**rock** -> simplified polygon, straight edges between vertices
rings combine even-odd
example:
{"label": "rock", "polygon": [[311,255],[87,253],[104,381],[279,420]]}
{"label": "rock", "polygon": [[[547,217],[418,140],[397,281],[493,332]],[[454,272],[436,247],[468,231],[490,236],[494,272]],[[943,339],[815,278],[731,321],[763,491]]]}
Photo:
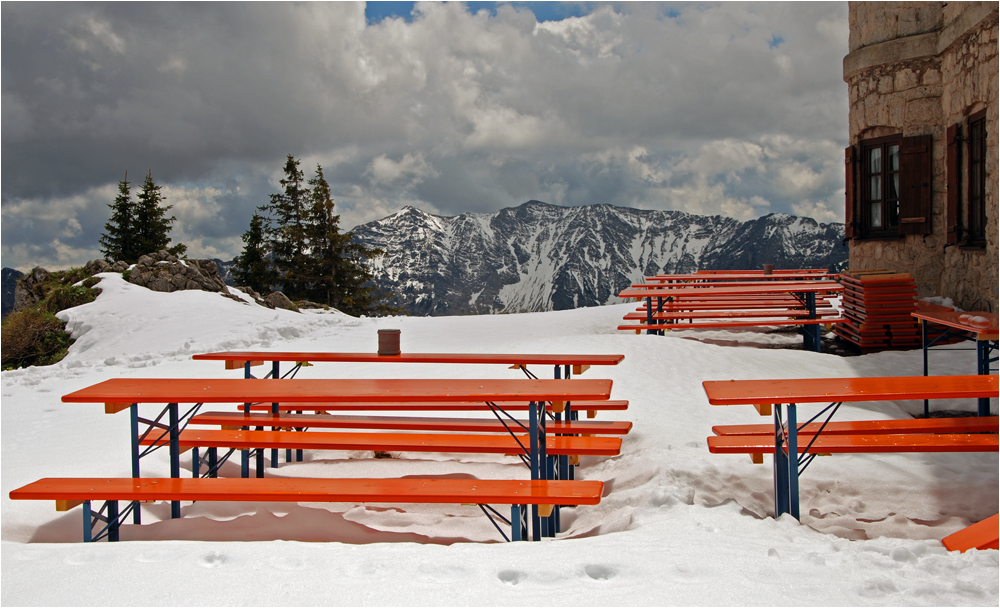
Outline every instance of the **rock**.
{"label": "rock", "polygon": [[129,264],[122,260],[114,262],[111,266],[110,270],[113,272],[119,272],[119,273],[123,272],[129,268]]}
{"label": "rock", "polygon": [[218,275],[217,266],[213,261],[189,259],[182,261],[165,251],[160,251],[155,253],[141,256],[129,275],[129,282],[155,291],[170,292],[181,290],[199,290],[229,294],[228,288]]}
{"label": "rock", "polygon": [[280,291],[274,291],[265,298],[265,302],[273,308],[278,308],[295,311],[299,309]]}
{"label": "rock", "polygon": [[41,289],[41,284],[48,278],[49,273],[46,269],[39,267],[35,267],[31,272],[24,276],[19,280],[15,289],[14,300],[12,311],[17,311],[32,306],[43,298],[44,294]]}
{"label": "rock", "polygon": [[111,269],[111,265],[106,261],[102,259],[96,259],[87,263],[84,268],[88,275],[91,276],[95,275],[99,273],[107,272]]}

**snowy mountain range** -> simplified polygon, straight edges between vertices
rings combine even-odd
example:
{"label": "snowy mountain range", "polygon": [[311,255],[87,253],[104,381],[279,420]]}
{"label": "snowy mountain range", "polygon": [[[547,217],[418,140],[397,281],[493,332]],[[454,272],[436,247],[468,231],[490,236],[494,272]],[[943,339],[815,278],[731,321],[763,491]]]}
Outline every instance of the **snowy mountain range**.
{"label": "snowy mountain range", "polygon": [[810,219],[775,213],[745,222],[726,217],[694,215],[676,211],[643,210],[605,205],[562,207],[531,200],[519,206],[494,212],[441,217],[408,206],[392,216],[355,227],[355,239],[367,246],[383,249],[386,254],[374,262],[377,284],[395,293],[398,304],[410,315],[458,315],[562,310],[621,302],[615,296],[628,285],[658,273],[687,273],[702,269],[758,269],[768,262],[779,268],[831,268],[838,271],[846,266],[848,255],[842,223],[821,224]]}

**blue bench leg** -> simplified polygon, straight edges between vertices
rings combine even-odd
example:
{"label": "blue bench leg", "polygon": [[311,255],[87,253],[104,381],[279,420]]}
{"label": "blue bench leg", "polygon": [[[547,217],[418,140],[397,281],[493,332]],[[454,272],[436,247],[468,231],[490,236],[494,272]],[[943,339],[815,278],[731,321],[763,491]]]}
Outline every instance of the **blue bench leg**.
{"label": "blue bench leg", "polygon": [[512,528],[511,541],[528,541],[528,510],[527,505],[511,505],[511,524]]}
{"label": "blue bench leg", "polygon": [[87,500],[83,502],[82,515],[83,513],[83,541],[86,543],[92,542],[93,538],[93,522],[91,501]]}
{"label": "blue bench leg", "polygon": [[120,522],[118,521],[119,515],[119,503],[115,500],[107,501],[108,513],[107,517],[108,521],[108,542],[115,542],[119,541]]}
{"label": "blue bench leg", "polygon": [[[171,478],[180,478],[179,447],[179,407],[177,403],[168,403],[170,435],[170,472]],[[175,519],[180,518],[180,501],[171,501],[171,518]]]}
{"label": "blue bench leg", "polygon": [[240,449],[241,457],[241,478],[249,478],[249,449]]}
{"label": "blue bench leg", "polygon": [[799,502],[798,475],[797,425],[796,407],[794,403],[790,403],[787,407],[788,443],[788,462],[787,466],[788,488],[788,504],[789,512],[796,520],[800,519]]}
{"label": "blue bench leg", "polygon": [[775,499],[774,516],[776,519],[788,511],[787,490],[788,486],[787,477],[788,470],[781,419],[780,414],[780,405],[775,405],[774,419],[775,435],[775,445],[773,463],[774,495]]}
{"label": "blue bench leg", "polygon": [[[989,359],[991,350],[989,341],[985,340],[977,340],[977,373],[980,375],[987,375],[990,373],[989,366]],[[978,416],[985,417],[990,415],[990,411],[989,398],[979,398],[978,403]]]}
{"label": "blue bench leg", "polygon": [[[138,406],[134,402],[130,407],[130,417],[132,452],[132,478],[139,478],[140,474],[139,457],[140,453],[138,423]],[[141,518],[139,504],[137,501],[133,513],[133,523],[137,525],[141,524]]]}

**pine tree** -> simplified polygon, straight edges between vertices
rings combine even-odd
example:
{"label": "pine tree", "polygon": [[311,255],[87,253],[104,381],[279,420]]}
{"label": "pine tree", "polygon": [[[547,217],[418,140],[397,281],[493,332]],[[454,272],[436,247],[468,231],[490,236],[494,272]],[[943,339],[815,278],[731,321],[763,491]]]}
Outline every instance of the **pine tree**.
{"label": "pine tree", "polygon": [[154,183],[150,170],[144,181],[135,206],[133,233],[136,244],[137,256],[155,252],[162,250],[166,250],[175,255],[182,255],[186,250],[186,245],[178,244],[171,247],[169,234],[172,222],[176,220],[175,216],[166,217],[166,213],[173,207],[169,205],[161,206],[163,198],[160,192],[161,187]]}
{"label": "pine tree", "polygon": [[265,293],[269,291],[276,279],[267,256],[266,231],[265,218],[255,212],[252,217],[248,231],[242,235],[242,239],[245,243],[243,253],[235,258],[232,272],[238,285],[249,287],[258,292]]}
{"label": "pine tree", "polygon": [[119,192],[113,203],[108,205],[112,212],[111,218],[105,225],[105,232],[101,234],[99,242],[101,251],[106,261],[111,262],[122,260],[130,264],[135,263],[141,253],[137,252],[134,231],[136,204],[131,198],[130,187],[126,173],[125,178],[117,183]]}
{"label": "pine tree", "polygon": [[309,200],[309,191],[304,182],[304,176],[299,167],[299,161],[289,154],[284,167],[285,177],[279,181],[285,192],[271,195],[269,203],[260,209],[268,214],[271,225],[268,236],[268,243],[272,262],[285,295],[291,298],[303,297],[307,287],[306,268],[308,264],[307,255],[307,239],[305,227],[305,217]]}
{"label": "pine tree", "polygon": [[339,301],[338,292],[340,268],[343,250],[348,241],[339,231],[339,215],[334,214],[334,206],[329,185],[325,180],[321,166],[317,165],[315,176],[309,180],[312,201],[306,223],[310,249],[309,266],[306,272],[308,286],[307,297],[312,300],[325,303],[329,306],[336,306],[335,302]]}

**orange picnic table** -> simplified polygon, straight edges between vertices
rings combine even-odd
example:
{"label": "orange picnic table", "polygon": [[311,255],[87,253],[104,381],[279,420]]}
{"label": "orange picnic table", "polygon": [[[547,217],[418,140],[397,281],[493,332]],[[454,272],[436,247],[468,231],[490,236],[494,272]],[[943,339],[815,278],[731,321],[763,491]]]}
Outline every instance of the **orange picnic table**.
{"label": "orange picnic table", "polygon": [[433,364],[494,364],[507,365],[524,370],[529,377],[535,377],[527,369],[527,365],[554,365],[556,379],[581,374],[591,366],[616,365],[625,358],[622,354],[493,354],[471,353],[403,353],[395,355],[380,355],[376,353],[315,352],[227,351],[197,354],[191,357],[196,360],[207,360],[224,361],[227,369],[244,368],[246,378],[250,378],[250,366],[262,365],[266,361],[272,362],[271,378],[280,377],[279,362],[295,362],[298,366],[304,363],[335,362],[358,363],[410,363]]}
{"label": "orange picnic table", "polygon": [[[251,379],[119,379],[108,380],[63,396],[65,403],[103,403],[107,414],[130,409],[133,477],[139,477],[139,459],[163,443],[155,441],[145,452],[140,452],[140,444],[156,428],[162,429],[162,438],[169,436],[171,478],[180,477],[180,434],[188,419],[205,403],[226,403],[241,404],[259,402],[271,403],[294,402],[304,403],[427,402],[496,402],[526,400],[536,406],[529,408],[529,435],[531,447],[527,462],[533,479],[546,478],[552,465],[546,454],[544,403],[583,400],[601,401],[610,399],[612,381],[604,379],[582,380],[493,379],[290,379],[277,382]],[[139,419],[138,408],[139,403],[167,404],[164,410],[155,420]],[[243,451],[243,471],[246,476],[249,470],[249,452]],[[195,404],[186,414],[180,415],[179,403]],[[149,425],[149,429],[140,437],[139,422]],[[258,450],[259,470],[262,466],[263,453]],[[166,425],[159,421],[166,414],[168,419]]]}
{"label": "orange picnic table", "polygon": [[[654,312],[664,312],[664,303],[682,302],[686,299],[695,299],[707,297],[752,296],[764,294],[792,294],[804,307],[808,314],[808,320],[817,319],[816,294],[834,294],[842,292],[844,288],[838,281],[820,280],[792,280],[762,281],[747,285],[728,285],[720,283],[711,283],[704,286],[695,286],[688,284],[666,284],[650,288],[631,288],[620,291],[618,298],[646,298],[647,327],[654,325]],[[807,321],[801,328],[804,338],[805,347],[809,350],[821,352],[820,321],[813,323]],[[647,334],[659,332],[655,329],[647,329]]]}
{"label": "orange picnic table", "polygon": [[[875,377],[704,381],[703,386],[710,405],[754,405],[761,415],[770,415],[773,406],[774,434],[771,444],[774,452],[775,516],[788,512],[799,519],[798,477],[818,453],[852,452],[945,451],[997,451],[997,434],[950,435],[943,439],[911,434],[860,434],[854,437],[840,435],[836,441],[825,439],[822,432],[842,403],[851,402],[996,397],[1000,384],[997,376],[921,376],[917,377]],[[807,435],[808,445],[799,443],[800,425],[797,418],[797,403],[829,403],[818,414],[801,426],[805,428],[827,412],[826,419],[815,433]],[[720,453],[746,453],[746,436],[709,438],[710,451]],[[799,452],[808,455],[800,464]]]}
{"label": "orange picnic table", "polygon": [[[940,341],[954,336],[965,341],[976,341],[977,361],[977,374],[986,375],[991,373],[991,364],[999,359],[991,355],[998,350],[998,338],[1000,338],[1000,315],[984,311],[968,312],[933,310],[919,310],[910,314],[921,322],[921,336],[923,355],[923,373],[926,377],[929,373],[928,362],[928,350]],[[980,399],[978,403],[978,416],[986,416],[990,415],[988,399]],[[928,340],[928,323],[946,327],[932,339]],[[929,415],[929,404],[925,400],[925,415]]]}

